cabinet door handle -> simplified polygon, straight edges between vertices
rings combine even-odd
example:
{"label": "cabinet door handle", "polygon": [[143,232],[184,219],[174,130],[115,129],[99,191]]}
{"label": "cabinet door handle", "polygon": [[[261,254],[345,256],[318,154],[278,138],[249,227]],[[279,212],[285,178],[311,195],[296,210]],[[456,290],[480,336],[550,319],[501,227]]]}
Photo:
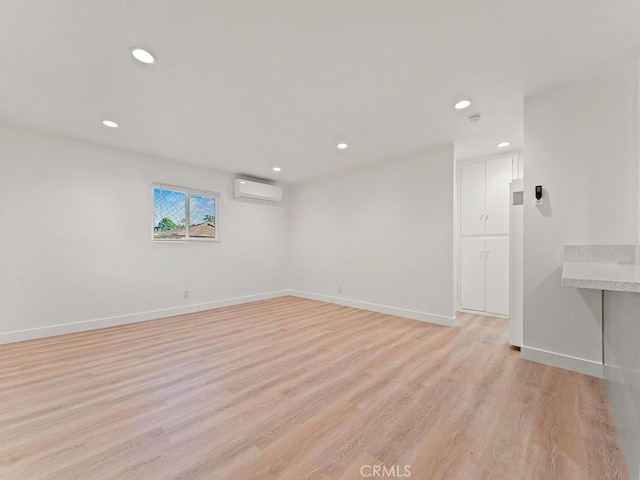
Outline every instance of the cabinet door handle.
{"label": "cabinet door handle", "polygon": [[480,219],[481,220],[484,218],[484,214],[481,214]]}
{"label": "cabinet door handle", "polygon": [[488,249],[486,252],[487,256],[490,252]]}
{"label": "cabinet door handle", "polygon": [[489,216],[489,214],[485,214],[485,219],[488,220]]}

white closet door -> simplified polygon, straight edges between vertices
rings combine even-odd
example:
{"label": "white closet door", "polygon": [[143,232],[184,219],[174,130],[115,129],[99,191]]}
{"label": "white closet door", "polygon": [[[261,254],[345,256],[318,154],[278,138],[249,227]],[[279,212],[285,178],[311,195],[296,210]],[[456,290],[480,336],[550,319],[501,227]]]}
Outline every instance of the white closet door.
{"label": "white closet door", "polygon": [[476,238],[463,238],[461,241],[461,307],[465,309],[481,311],[485,311],[485,240]]}
{"label": "white closet door", "polygon": [[510,242],[508,237],[486,238],[486,311],[489,313],[509,315],[509,246]]}
{"label": "white closet door", "polygon": [[[485,209],[485,163],[478,163],[461,167],[461,235],[485,235],[485,223],[484,219]],[[507,185],[507,194],[508,192],[508,183]]]}
{"label": "white closet door", "polygon": [[486,162],[486,235],[499,234],[509,234],[509,208],[510,204],[509,199],[509,192],[510,184],[513,175],[512,170],[512,157],[496,160]]}

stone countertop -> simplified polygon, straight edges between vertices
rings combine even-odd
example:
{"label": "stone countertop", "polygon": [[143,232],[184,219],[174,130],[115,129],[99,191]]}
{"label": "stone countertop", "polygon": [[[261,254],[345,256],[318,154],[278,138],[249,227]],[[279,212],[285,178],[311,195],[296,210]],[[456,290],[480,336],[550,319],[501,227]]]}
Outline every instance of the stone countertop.
{"label": "stone countertop", "polygon": [[640,292],[640,254],[640,248],[636,245],[597,245],[593,246],[575,245],[566,245],[561,285],[570,287],[628,292]]}

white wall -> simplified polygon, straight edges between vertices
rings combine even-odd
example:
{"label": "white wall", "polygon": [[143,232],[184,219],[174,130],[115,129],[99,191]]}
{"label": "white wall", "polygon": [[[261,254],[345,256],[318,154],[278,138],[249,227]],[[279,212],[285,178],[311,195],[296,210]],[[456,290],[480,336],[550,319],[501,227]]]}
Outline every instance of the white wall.
{"label": "white wall", "polygon": [[[0,126],[0,223],[2,227],[0,255],[0,342],[11,341],[215,307],[238,297],[261,296],[286,289],[286,208],[232,200],[232,175],[181,163],[139,155],[60,137]],[[220,219],[221,243],[155,243],[151,241],[151,182],[157,182],[222,192]],[[107,320],[59,327],[55,325],[105,319]],[[190,290],[190,299],[183,299],[184,290]]]}
{"label": "white wall", "polygon": [[[454,225],[454,172],[453,145],[448,145],[408,158],[378,163],[294,186],[290,193],[290,276],[293,290],[310,297],[451,325],[454,316],[453,241]],[[342,293],[338,294],[338,286],[342,286]]]}
{"label": "white wall", "polygon": [[[635,62],[575,84],[530,97],[525,100],[524,120],[526,167],[525,184],[524,297],[524,357],[595,374],[602,371],[602,305],[600,291],[560,287],[564,244],[634,244],[637,240],[639,214],[638,183],[639,136],[638,131],[638,70]],[[540,208],[533,205],[534,185],[543,185],[545,202]]]}

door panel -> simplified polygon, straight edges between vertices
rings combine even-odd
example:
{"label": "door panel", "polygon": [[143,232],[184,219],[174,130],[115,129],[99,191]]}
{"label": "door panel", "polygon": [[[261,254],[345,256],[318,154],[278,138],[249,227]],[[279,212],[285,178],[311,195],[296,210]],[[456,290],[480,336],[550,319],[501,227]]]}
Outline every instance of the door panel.
{"label": "door panel", "polygon": [[509,193],[510,183],[512,179],[512,157],[503,159],[488,161],[486,164],[486,235],[499,234],[509,234]]}
{"label": "door panel", "polygon": [[461,241],[461,307],[465,309],[481,311],[485,311],[485,239],[463,238]]}
{"label": "door panel", "polygon": [[461,235],[481,235],[485,234],[485,223],[484,219],[485,209],[485,163],[479,163],[465,166],[461,168]]}
{"label": "door panel", "polygon": [[486,238],[486,312],[504,315],[509,315],[509,238]]}

